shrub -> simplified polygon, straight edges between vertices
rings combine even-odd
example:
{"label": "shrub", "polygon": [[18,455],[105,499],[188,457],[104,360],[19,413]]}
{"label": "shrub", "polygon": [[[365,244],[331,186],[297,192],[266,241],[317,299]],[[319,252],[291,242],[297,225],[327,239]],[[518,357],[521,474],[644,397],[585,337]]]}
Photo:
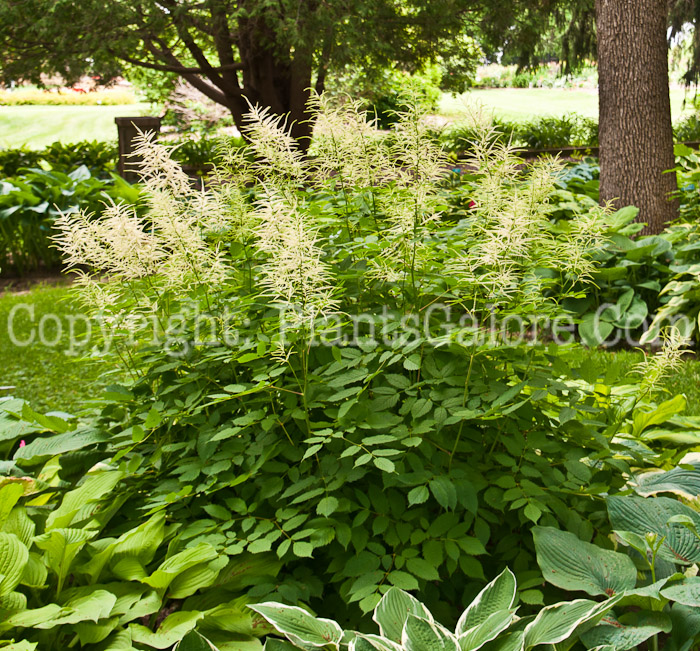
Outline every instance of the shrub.
{"label": "shrub", "polygon": [[84,165],[68,173],[38,169],[28,169],[23,175],[0,180],[0,268],[4,274],[23,274],[38,269],[55,269],[60,266],[60,256],[50,239],[55,235],[54,224],[59,215],[84,211],[88,213],[98,213],[115,200],[135,203],[139,193],[122,179],[114,175],[110,181],[101,180],[93,177]]}
{"label": "shrub", "polygon": [[83,92],[69,90],[47,91],[39,89],[21,87],[10,90],[0,90],[0,105],[124,105],[136,103],[136,99],[130,90],[112,89]]}
{"label": "shrub", "polygon": [[0,176],[8,177],[17,175],[24,168],[38,167],[42,164],[52,170],[64,173],[69,173],[81,166],[87,167],[93,175],[97,175],[109,178],[109,173],[116,168],[118,156],[117,146],[113,143],[97,141],[83,141],[68,144],[57,141],[40,150],[33,150],[26,147],[14,149],[0,149]]}
{"label": "shrub", "polygon": [[[476,153],[475,206],[468,216],[446,212],[441,185],[444,161],[415,109],[400,119],[391,150],[385,150],[360,111],[322,110],[319,124],[335,138],[317,158],[306,162],[277,122],[263,112],[252,115],[250,136],[261,183],[250,195],[244,161],[238,160],[238,184],[223,183],[228,173],[219,170],[208,193],[193,191],[159,145],[144,143],[150,211],[146,223],[118,209],[94,225],[73,214],[61,220],[61,243],[69,264],[87,265],[117,281],[105,286],[86,278],[87,293],[128,339],[115,342],[137,381],[115,391],[98,427],[110,439],[128,431],[139,460],[128,515],[166,507],[191,545],[206,539],[226,554],[274,552],[283,564],[277,580],[250,589],[251,599],[275,592],[292,602],[323,600],[349,622],[373,608],[389,586],[421,590],[432,609],[444,613],[476,591],[481,581],[510,564],[525,588],[524,599],[541,601],[528,529],[535,522],[586,528],[599,509],[586,491],[615,491],[622,481],[601,421],[595,421],[596,398],[560,365],[552,371],[547,341],[515,340],[507,327],[497,338],[481,340],[489,320],[520,314],[528,328],[539,319],[563,314],[547,292],[564,279],[566,287],[592,270],[588,259],[597,246],[603,215],[598,209],[574,221],[568,234],[557,234],[550,226],[545,202],[553,183],[551,162],[539,162],[524,179],[508,149],[483,143]],[[126,340],[140,338],[132,325],[152,314],[166,331],[174,316],[181,320],[181,334],[163,343],[135,347]],[[200,313],[210,314],[211,335],[194,335]],[[449,326],[448,309],[482,323]],[[139,247],[120,247],[125,228]],[[414,332],[425,319],[430,331]],[[107,445],[105,459],[117,452]]]}

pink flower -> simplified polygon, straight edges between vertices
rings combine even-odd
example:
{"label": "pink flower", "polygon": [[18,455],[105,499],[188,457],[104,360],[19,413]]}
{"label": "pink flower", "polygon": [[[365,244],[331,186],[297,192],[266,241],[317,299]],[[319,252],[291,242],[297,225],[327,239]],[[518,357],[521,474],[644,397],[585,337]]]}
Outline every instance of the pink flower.
{"label": "pink flower", "polygon": [[21,448],[26,446],[26,442],[23,440],[21,440],[19,444],[20,449]]}

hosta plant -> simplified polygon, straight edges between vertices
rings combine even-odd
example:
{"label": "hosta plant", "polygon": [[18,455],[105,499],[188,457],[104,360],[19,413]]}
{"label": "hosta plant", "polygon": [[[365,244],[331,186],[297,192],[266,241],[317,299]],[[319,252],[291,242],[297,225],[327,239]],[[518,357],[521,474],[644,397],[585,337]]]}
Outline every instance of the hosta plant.
{"label": "hosta plant", "polygon": [[550,645],[568,648],[576,641],[581,633],[594,625],[620,600],[618,596],[599,602],[585,599],[554,604],[541,609],[536,615],[521,617],[517,616],[516,597],[516,579],[507,568],[480,592],[459,618],[455,630],[451,631],[437,622],[429,610],[413,596],[397,588],[392,588],[385,593],[375,608],[373,618],[379,629],[379,634],[345,631],[333,620],[315,617],[302,608],[272,602],[254,605],[250,608],[261,614],[286,641],[268,637],[264,648],[268,651],[283,651],[295,649],[347,649],[351,651],[475,651],[482,648],[493,650],[525,650]]}

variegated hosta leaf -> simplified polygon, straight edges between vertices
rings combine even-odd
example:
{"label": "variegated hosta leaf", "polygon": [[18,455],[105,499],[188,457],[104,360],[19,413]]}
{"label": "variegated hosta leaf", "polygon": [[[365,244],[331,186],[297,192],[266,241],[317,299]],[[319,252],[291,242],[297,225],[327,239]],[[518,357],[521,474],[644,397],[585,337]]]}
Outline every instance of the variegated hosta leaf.
{"label": "variegated hosta leaf", "polygon": [[328,645],[337,647],[343,636],[343,632],[340,626],[333,620],[317,618],[301,608],[293,606],[289,606],[275,602],[266,602],[248,607],[261,615],[281,633],[287,637],[292,643],[303,649],[316,649]]}
{"label": "variegated hosta leaf", "polygon": [[0,533],[0,598],[13,592],[20,582],[29,559],[29,553],[27,548],[15,534]]}
{"label": "variegated hosta leaf", "polygon": [[516,609],[498,611],[493,613],[484,621],[470,629],[458,637],[459,645],[462,651],[475,651],[498,636],[502,632],[508,628],[515,618]]}
{"label": "variegated hosta leaf", "polygon": [[611,615],[606,617],[601,624],[589,630],[582,635],[582,641],[589,647],[609,646],[618,651],[625,651],[636,647],[651,637],[661,632],[671,632],[671,619],[667,614],[655,612],[641,612],[628,613],[618,621]]}
{"label": "variegated hosta leaf", "polygon": [[457,623],[456,634],[460,636],[469,630],[485,622],[490,616],[499,611],[507,611],[511,609],[515,600],[516,592],[516,578],[507,567],[503,572],[486,586],[477,596],[463,613]]}
{"label": "variegated hosta leaf", "polygon": [[402,636],[402,645],[405,651],[460,651],[459,645],[455,636],[435,622],[410,614],[405,624]]}
{"label": "variegated hosta leaf", "polygon": [[648,473],[635,477],[635,490],[639,495],[646,497],[660,493],[673,493],[689,499],[696,499],[700,497],[700,463],[689,464],[693,468],[678,467],[669,471]]}
{"label": "variegated hosta leaf", "polygon": [[675,516],[686,516],[691,519],[698,530],[700,530],[700,515],[685,505],[674,499],[665,497],[647,498],[631,496],[618,497],[612,495],[606,499],[609,518],[615,530],[632,532],[644,537],[650,533],[665,538],[658,553],[660,558],[680,564],[688,564],[700,561],[700,543],[692,531],[682,524],[674,523],[668,524],[670,519]]}
{"label": "variegated hosta leaf", "polygon": [[382,597],[375,609],[373,619],[379,625],[381,636],[396,642],[401,642],[404,627],[409,615],[414,615],[433,622],[433,616],[426,607],[412,595],[392,586]]}
{"label": "variegated hosta leaf", "polygon": [[368,634],[355,633],[355,638],[349,643],[349,651],[402,651],[402,646],[384,637],[376,635]]}
{"label": "variegated hosta leaf", "polygon": [[619,595],[601,603],[588,600],[578,600],[553,605],[546,607],[540,611],[533,621],[529,623],[525,629],[523,644],[524,651],[539,645],[556,644],[568,639],[573,635],[578,627],[586,623],[595,621],[613,608],[623,595]]}
{"label": "variegated hosta leaf", "polygon": [[556,586],[571,591],[581,590],[593,595],[614,595],[634,588],[636,584],[637,572],[635,565],[629,557],[623,554],[604,549],[582,541],[573,534],[550,527],[535,527],[533,531],[538,563],[546,580]]}
{"label": "variegated hosta leaf", "polygon": [[128,629],[131,635],[132,642],[134,642],[158,649],[169,649],[197,626],[198,622],[203,618],[203,614],[196,611],[180,611],[167,616],[155,633],[141,624],[131,624]]}

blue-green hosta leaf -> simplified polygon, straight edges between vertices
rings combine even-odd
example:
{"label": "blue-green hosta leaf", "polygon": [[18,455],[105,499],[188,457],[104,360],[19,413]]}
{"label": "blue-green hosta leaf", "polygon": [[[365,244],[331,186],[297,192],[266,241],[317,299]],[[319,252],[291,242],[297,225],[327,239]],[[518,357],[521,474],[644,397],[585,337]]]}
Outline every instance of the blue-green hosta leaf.
{"label": "blue-green hosta leaf", "polygon": [[642,496],[646,497],[660,493],[673,493],[692,500],[700,497],[700,463],[694,463],[692,468],[678,467],[666,472],[654,472],[635,476],[635,492]]}
{"label": "blue-green hosta leaf", "polygon": [[670,640],[665,646],[676,651],[689,651],[694,646],[696,638],[700,633],[700,609],[677,603],[671,605],[670,614],[672,624]]}
{"label": "blue-green hosta leaf", "polygon": [[632,532],[644,537],[650,533],[664,538],[659,553],[660,558],[677,563],[688,564],[700,561],[700,543],[694,534],[681,524],[667,524],[672,517],[680,515],[688,516],[700,531],[700,515],[685,505],[672,498],[659,497],[655,498],[646,498],[631,496],[618,497],[611,496],[606,499],[609,518],[615,530]]}
{"label": "blue-green hosta leaf", "polygon": [[101,471],[94,474],[89,474],[83,483],[77,488],[65,494],[59,506],[49,514],[46,523],[46,531],[59,528],[68,528],[92,517],[95,510],[99,508],[100,499],[110,493],[126,474],[122,471]]}
{"label": "blue-green hosta leaf", "polygon": [[45,551],[45,559],[48,566],[59,578],[61,582],[67,575],[74,558],[87,541],[94,537],[98,532],[81,529],[68,528],[70,529],[54,529],[35,538],[35,546]]}
{"label": "blue-green hosta leaf", "polygon": [[625,651],[636,647],[654,635],[671,630],[671,619],[667,614],[656,612],[640,612],[628,613],[618,621],[611,615],[605,617],[602,623],[583,633],[581,638],[588,648],[603,646],[611,646],[617,651]]}
{"label": "blue-green hosta leaf", "polygon": [[228,564],[228,558],[225,556],[221,556],[208,563],[202,563],[185,570],[174,578],[168,589],[168,597],[174,599],[182,599],[190,596],[201,589],[213,585],[222,569]]}
{"label": "blue-green hosta leaf", "polygon": [[134,642],[158,649],[168,649],[183,638],[186,634],[194,629],[203,617],[203,613],[196,611],[179,611],[168,616],[162,623],[156,632],[154,632],[144,626],[137,624],[130,624],[129,630],[131,634],[132,642]]}
{"label": "blue-green hosta leaf", "polygon": [[573,534],[550,527],[535,527],[533,531],[538,563],[546,580],[556,586],[571,591],[581,590],[593,595],[613,595],[635,588],[637,571],[631,559],[626,555],[603,549],[589,543],[585,543]]}
{"label": "blue-green hosta leaf", "polygon": [[15,534],[0,533],[0,598],[13,592],[20,582],[29,559],[29,553],[27,548]]}
{"label": "blue-green hosta leaf", "polygon": [[207,563],[218,557],[218,554],[213,546],[207,543],[201,543],[195,547],[188,548],[165,560],[151,576],[142,579],[142,582],[147,584],[156,589],[166,589],[176,577],[191,568],[202,563]]}
{"label": "blue-green hosta leaf", "polygon": [[577,629],[584,624],[596,621],[612,609],[622,596],[619,595],[601,603],[588,600],[579,600],[561,603],[546,607],[540,611],[533,621],[529,623],[525,629],[523,643],[524,651],[539,645],[555,644],[565,641],[574,635]]}
{"label": "blue-green hosta leaf", "polygon": [[303,649],[311,650],[329,645],[338,645],[343,636],[343,631],[335,621],[321,618],[317,618],[301,608],[293,606],[289,606],[275,602],[267,602],[249,606],[253,610],[261,615],[281,633],[287,637],[292,643]]}
{"label": "blue-green hosta leaf", "polygon": [[401,642],[404,627],[409,615],[414,615],[433,622],[433,616],[426,607],[414,597],[405,591],[392,587],[381,598],[374,611],[373,619],[379,626],[381,635],[395,642]]}
{"label": "blue-green hosta leaf", "polygon": [[665,588],[661,591],[661,595],[671,601],[677,602],[684,605],[700,608],[700,577],[688,577],[681,582]]}
{"label": "blue-green hosta leaf", "polygon": [[511,609],[494,612],[485,620],[458,636],[459,645],[462,651],[475,651],[481,648],[485,644],[493,640],[502,632],[508,628],[515,618],[516,609]]}
{"label": "blue-green hosta leaf", "polygon": [[59,612],[45,621],[35,624],[34,628],[45,629],[50,629],[60,625],[71,624],[86,621],[96,622],[100,619],[108,617],[116,601],[116,597],[106,590],[96,589],[91,594],[71,600],[62,606]]}
{"label": "blue-green hosta leaf", "polygon": [[457,624],[456,633],[459,637],[469,630],[485,622],[490,616],[499,611],[507,611],[511,609],[515,600],[516,592],[516,578],[507,567],[503,572],[486,586],[477,596],[462,614]]}
{"label": "blue-green hosta leaf", "polygon": [[407,619],[402,634],[402,645],[405,651],[455,651],[460,651],[459,645],[455,636],[435,622],[410,614]]}

